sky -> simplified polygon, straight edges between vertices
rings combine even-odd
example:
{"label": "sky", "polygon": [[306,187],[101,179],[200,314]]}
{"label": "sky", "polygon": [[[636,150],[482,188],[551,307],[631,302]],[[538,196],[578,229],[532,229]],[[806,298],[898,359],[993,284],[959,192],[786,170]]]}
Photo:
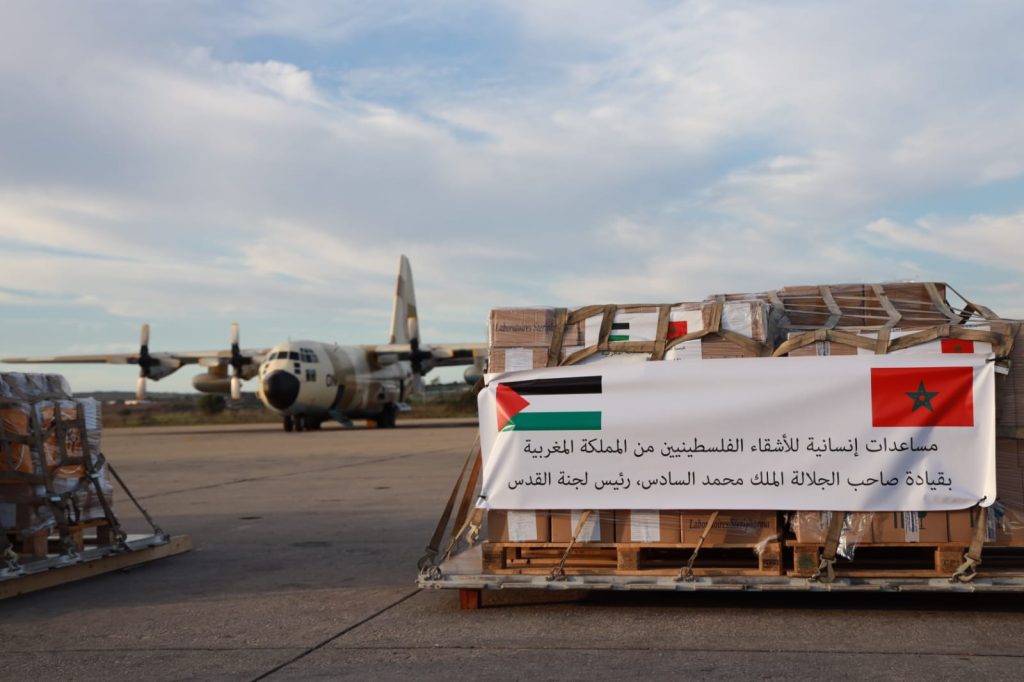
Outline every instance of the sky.
{"label": "sky", "polygon": [[[424,342],[484,342],[488,310],[498,306],[693,301],[715,293],[762,291],[790,285],[893,280],[944,281],[1005,317],[1024,318],[1024,55],[1020,47],[1024,2],[676,2],[615,0],[415,1],[189,0],[124,2],[0,0],[0,312],[3,322],[0,356],[134,351],[142,322],[152,325],[151,351],[227,349],[230,322],[240,322],[243,347],[268,347],[292,337],[352,344],[386,342],[399,255],[412,260]],[[134,367],[61,366],[75,390],[134,389]],[[150,389],[188,391],[193,370],[186,368]]]}

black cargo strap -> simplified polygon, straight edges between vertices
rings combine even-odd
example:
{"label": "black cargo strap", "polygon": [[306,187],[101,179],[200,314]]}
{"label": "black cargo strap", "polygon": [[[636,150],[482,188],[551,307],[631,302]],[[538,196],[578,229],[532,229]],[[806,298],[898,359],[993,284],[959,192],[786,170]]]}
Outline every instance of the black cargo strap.
{"label": "black cargo strap", "polygon": [[951,577],[949,582],[964,583],[972,581],[977,575],[977,568],[981,563],[981,555],[986,535],[988,510],[980,505],[970,510],[975,519],[975,525],[970,544],[964,556],[964,560]]}
{"label": "black cargo strap", "polygon": [[157,525],[147,511],[139,502],[109,461],[104,460],[104,464],[116,481],[143,516],[151,528],[154,534],[168,540],[170,536]]}
{"label": "black cargo strap", "polygon": [[826,537],[819,567],[810,580],[825,583],[834,583],[835,575],[834,567],[839,544],[846,516],[845,512],[832,511],[829,527]]}

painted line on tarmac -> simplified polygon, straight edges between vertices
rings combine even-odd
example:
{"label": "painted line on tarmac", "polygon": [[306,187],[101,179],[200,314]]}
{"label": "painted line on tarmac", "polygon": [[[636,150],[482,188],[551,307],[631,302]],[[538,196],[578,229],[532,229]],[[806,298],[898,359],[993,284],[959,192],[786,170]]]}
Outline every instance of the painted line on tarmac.
{"label": "painted line on tarmac", "polygon": [[261,675],[253,679],[252,682],[258,682],[265,679],[326,646],[332,642],[373,620],[384,613],[421,593],[421,590],[417,588],[399,599],[356,623],[344,629],[331,637],[308,649],[302,653]]}

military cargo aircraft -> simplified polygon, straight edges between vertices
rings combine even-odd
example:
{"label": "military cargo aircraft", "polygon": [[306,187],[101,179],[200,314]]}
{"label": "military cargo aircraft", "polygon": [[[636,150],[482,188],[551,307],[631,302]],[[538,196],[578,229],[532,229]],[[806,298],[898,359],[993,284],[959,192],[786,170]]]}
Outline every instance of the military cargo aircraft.
{"label": "military cargo aircraft", "polygon": [[144,399],[147,380],[159,380],[192,363],[208,369],[191,380],[199,392],[228,394],[238,400],[243,380],[258,379],[257,396],[271,410],[281,415],[285,431],[317,430],[328,418],[349,425],[352,418],[368,418],[384,428],[394,428],[398,411],[408,409],[405,403],[407,396],[422,389],[422,376],[436,366],[469,365],[463,377],[472,384],[481,374],[486,355],[486,344],[442,344],[421,346],[412,274],[407,257],[401,257],[388,344],[349,346],[313,341],[289,341],[264,349],[240,349],[238,323],[231,324],[230,351],[149,352],[149,325],[142,325],[139,353],[3,358],[6,363],[102,363],[139,365],[137,397]]}

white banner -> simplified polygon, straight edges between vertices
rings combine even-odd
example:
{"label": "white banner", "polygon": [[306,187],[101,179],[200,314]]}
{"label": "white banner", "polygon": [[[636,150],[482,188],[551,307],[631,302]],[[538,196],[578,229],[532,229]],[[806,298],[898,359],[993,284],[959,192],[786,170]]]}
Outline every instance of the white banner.
{"label": "white banner", "polygon": [[943,511],[993,503],[995,495],[994,363],[979,355],[875,356],[770,358],[577,366],[508,373],[494,376],[479,396],[483,478],[480,506],[497,509],[755,509],[871,511]]}

